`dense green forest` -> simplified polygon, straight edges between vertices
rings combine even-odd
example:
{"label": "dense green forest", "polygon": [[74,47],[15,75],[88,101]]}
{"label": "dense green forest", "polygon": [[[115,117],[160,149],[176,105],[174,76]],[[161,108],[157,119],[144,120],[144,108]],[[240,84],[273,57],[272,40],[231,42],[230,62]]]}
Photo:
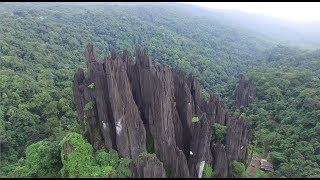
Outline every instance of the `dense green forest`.
{"label": "dense green forest", "polygon": [[[262,155],[264,144],[269,143],[271,153],[267,156],[274,164],[276,171],[274,175],[278,177],[320,177],[320,145],[319,141],[320,121],[320,51],[312,51],[279,45],[267,38],[221,21],[207,12],[199,13],[199,9],[188,5],[168,4],[135,4],[121,5],[117,4],[95,5],[81,5],[42,3],[2,3],[0,7],[0,171],[0,177],[105,177],[128,177],[131,173],[128,169],[129,159],[119,158],[116,152],[106,151],[93,152],[92,147],[83,137],[83,128],[79,123],[73,102],[72,87],[73,76],[77,68],[85,66],[83,51],[87,43],[92,43],[100,60],[113,49],[120,51],[127,49],[133,57],[135,46],[146,46],[154,62],[181,69],[197,77],[205,89],[205,94],[214,93],[219,95],[229,109],[233,111],[234,92],[238,73],[244,73],[253,80],[257,87],[257,100],[245,109],[236,110],[235,114],[240,115],[250,123],[256,137],[253,143],[255,153]],[[78,151],[65,157],[62,147],[70,143],[77,147]]]}
{"label": "dense green forest", "polygon": [[320,55],[318,51],[310,52],[298,51],[297,49],[280,46],[273,49],[269,52],[264,64],[250,71],[248,75],[253,79],[257,86],[257,101],[242,111],[241,115],[250,123],[256,135],[256,151],[259,154],[264,154],[262,149],[265,145],[269,146],[270,152],[267,158],[272,162],[276,169],[275,174],[279,177],[320,177],[320,145],[319,141],[320,135],[320,72]]}

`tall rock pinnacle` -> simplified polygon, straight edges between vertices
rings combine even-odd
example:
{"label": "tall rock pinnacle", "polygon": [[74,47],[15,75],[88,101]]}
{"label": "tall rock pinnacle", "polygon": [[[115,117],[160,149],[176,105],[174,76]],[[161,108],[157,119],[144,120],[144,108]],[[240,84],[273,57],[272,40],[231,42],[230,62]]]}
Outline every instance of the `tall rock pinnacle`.
{"label": "tall rock pinnacle", "polygon": [[235,91],[235,97],[236,99],[235,104],[237,108],[239,108],[248,106],[250,102],[254,101],[256,97],[256,89],[255,85],[251,82],[245,79],[244,75],[240,74],[238,84]]}
{"label": "tall rock pinnacle", "polygon": [[[233,160],[244,161],[246,156],[246,149],[248,142],[246,124],[241,120],[230,116],[219,99],[213,94],[207,103],[203,98],[200,84],[194,77],[186,75],[182,71],[163,66],[153,64],[146,50],[140,48],[136,48],[136,63],[132,61],[127,50],[121,56],[114,51],[102,63],[96,60],[93,51],[93,46],[88,44],[85,53],[88,76],[79,68],[74,77],[74,99],[80,121],[86,126],[86,137],[96,150],[103,148],[115,149],[121,157],[128,157],[133,159],[132,171],[135,177],[166,177],[165,169],[171,172],[171,177],[198,177],[202,175],[204,163],[214,166],[217,177],[231,177],[230,165]],[[225,139],[217,141],[212,136],[214,122],[227,127]],[[155,158],[146,157],[139,159],[146,151],[155,154]],[[245,81],[241,79],[242,85],[237,89],[246,89]],[[198,117],[199,122],[192,122],[192,117]],[[239,92],[240,97],[244,96]],[[249,87],[249,96],[251,91]]]}

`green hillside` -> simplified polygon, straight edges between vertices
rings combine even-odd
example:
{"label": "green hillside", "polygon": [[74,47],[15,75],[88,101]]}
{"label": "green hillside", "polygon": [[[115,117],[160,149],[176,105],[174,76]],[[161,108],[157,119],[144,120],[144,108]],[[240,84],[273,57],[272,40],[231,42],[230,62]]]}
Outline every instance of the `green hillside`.
{"label": "green hillside", "polygon": [[[121,51],[127,48],[133,57],[136,45],[146,47],[154,62],[180,69],[197,77],[205,90],[204,94],[212,93],[219,94],[228,107],[233,110],[233,95],[238,73],[244,73],[256,82],[258,93],[258,100],[247,108],[236,112],[250,122],[257,137],[255,148],[256,153],[262,153],[263,141],[272,139],[270,159],[275,163],[276,176],[297,177],[319,176],[319,136],[316,132],[319,127],[320,102],[319,51],[312,51],[279,45],[275,47],[276,42],[264,36],[220,19],[219,15],[188,5],[169,3],[130,3],[126,5],[119,3],[90,4],[52,3],[0,3],[0,172],[0,176],[31,177],[55,176],[60,177],[59,170],[64,168],[64,174],[68,170],[59,159],[59,143],[68,138],[84,150],[78,153],[91,152],[83,155],[93,160],[97,156],[111,156],[124,167],[111,169],[126,177],[126,160],[120,160],[114,152],[103,152],[92,154],[90,146],[80,138],[83,130],[79,123],[73,102],[72,87],[73,75],[78,67],[85,68],[84,50],[88,42],[93,44],[100,60],[114,50]],[[109,162],[98,162],[92,160],[89,173],[101,178],[100,169],[111,166]],[[44,156],[47,161],[39,161]]]}

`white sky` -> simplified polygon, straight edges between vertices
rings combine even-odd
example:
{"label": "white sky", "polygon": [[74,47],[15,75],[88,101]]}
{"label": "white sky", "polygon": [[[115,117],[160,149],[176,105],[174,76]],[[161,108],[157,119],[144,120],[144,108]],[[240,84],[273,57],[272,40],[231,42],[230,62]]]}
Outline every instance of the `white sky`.
{"label": "white sky", "polygon": [[186,2],[184,3],[202,6],[209,8],[221,9],[225,9],[238,10],[250,13],[261,14],[287,20],[299,22],[320,22],[320,2]]}

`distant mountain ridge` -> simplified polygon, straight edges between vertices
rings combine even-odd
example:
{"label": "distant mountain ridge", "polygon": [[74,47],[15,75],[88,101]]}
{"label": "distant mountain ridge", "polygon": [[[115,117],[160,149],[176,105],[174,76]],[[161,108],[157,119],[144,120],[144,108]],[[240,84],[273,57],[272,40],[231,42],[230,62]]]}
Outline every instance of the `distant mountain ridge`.
{"label": "distant mountain ridge", "polygon": [[284,44],[298,47],[308,49],[320,49],[320,36],[318,32],[320,31],[320,22],[312,23],[314,22],[297,22],[285,20],[278,18],[268,16],[259,14],[248,13],[240,11],[232,10],[225,10],[204,8],[208,10],[207,11],[212,13],[212,16],[216,16],[218,17],[227,24],[232,24],[242,29],[246,29],[251,31],[251,32],[259,34],[263,36],[267,36],[267,38],[273,41]]}

